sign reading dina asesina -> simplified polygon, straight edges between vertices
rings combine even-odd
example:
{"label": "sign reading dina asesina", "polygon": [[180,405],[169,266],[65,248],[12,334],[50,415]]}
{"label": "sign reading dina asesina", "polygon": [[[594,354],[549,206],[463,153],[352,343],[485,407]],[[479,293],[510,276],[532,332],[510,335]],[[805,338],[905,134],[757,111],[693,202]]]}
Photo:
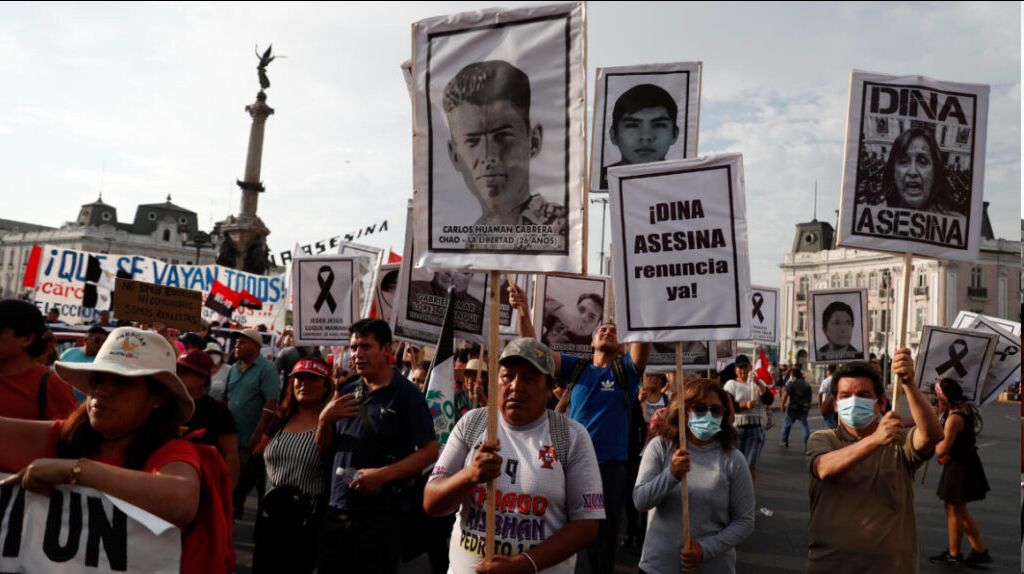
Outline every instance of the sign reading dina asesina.
{"label": "sign reading dina asesina", "polygon": [[747,340],[750,332],[751,304],[742,159],[741,154],[725,154],[695,159],[610,168],[609,172],[612,233],[616,258],[613,262],[617,315],[622,341],[668,342],[702,340]]}

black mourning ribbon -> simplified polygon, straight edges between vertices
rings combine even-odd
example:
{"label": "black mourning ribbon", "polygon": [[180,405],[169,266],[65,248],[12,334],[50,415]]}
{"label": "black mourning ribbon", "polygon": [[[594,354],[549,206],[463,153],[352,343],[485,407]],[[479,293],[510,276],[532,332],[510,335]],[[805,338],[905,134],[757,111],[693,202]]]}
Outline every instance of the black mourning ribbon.
{"label": "black mourning ribbon", "polygon": [[967,375],[967,369],[962,365],[961,360],[967,356],[969,350],[966,342],[962,339],[956,339],[948,348],[948,352],[950,359],[936,368],[936,372],[940,374],[954,368],[959,377],[963,377]]}
{"label": "black mourning ribbon", "polygon": [[996,350],[995,356],[999,357],[999,362],[1004,362],[1007,356],[1012,356],[1018,354],[1020,348],[1013,346],[1008,346],[1001,351]]}
{"label": "black mourning ribbon", "polygon": [[753,306],[753,317],[758,318],[759,322],[763,323],[765,319],[761,308],[764,302],[763,294],[759,293],[754,293],[752,297]]}
{"label": "black mourning ribbon", "polygon": [[321,289],[317,299],[314,304],[314,310],[319,313],[323,305],[326,303],[332,315],[337,308],[337,304],[330,291],[335,279],[333,269],[328,265],[322,265],[318,271],[317,280],[318,284]]}

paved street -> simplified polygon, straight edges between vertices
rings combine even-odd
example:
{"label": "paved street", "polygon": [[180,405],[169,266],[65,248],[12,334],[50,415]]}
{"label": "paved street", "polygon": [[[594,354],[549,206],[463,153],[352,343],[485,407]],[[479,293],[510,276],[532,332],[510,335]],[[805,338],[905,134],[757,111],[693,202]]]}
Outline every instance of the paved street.
{"label": "paved street", "polygon": [[[739,549],[737,571],[742,573],[770,574],[803,572],[808,538],[807,529],[809,517],[806,465],[800,443],[800,427],[792,429],[789,449],[778,448],[781,419],[775,412],[776,427],[771,430],[762,455],[756,488],[758,509],[765,507],[774,514],[770,517],[757,513],[755,532]],[[1020,562],[1019,483],[1019,406],[1015,404],[991,404],[982,411],[985,426],[978,440],[979,451],[992,489],[986,500],[969,505],[995,562],[988,571],[1015,573]],[[942,551],[945,543],[945,519],[941,501],[934,495],[942,469],[932,461],[925,472],[917,473],[916,500],[922,574],[947,572],[949,568],[928,564],[927,557]],[[239,554],[239,573],[247,574],[250,557],[254,499],[250,497],[245,520],[236,524],[236,549]],[[618,573],[637,573],[638,552],[619,550]],[[428,573],[430,567],[414,561],[402,569],[405,574]],[[820,415],[810,420],[812,432],[823,427]],[[965,539],[963,551],[969,550]]]}

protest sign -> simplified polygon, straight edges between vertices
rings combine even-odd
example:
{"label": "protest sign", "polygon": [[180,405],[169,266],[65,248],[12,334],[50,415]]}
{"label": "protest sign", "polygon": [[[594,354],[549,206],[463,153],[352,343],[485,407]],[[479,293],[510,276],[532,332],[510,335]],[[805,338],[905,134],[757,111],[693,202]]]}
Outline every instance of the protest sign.
{"label": "protest sign", "polygon": [[[88,572],[122,572],[140,574],[176,574],[180,571],[181,549],[181,531],[169,523],[135,506],[90,488],[78,486],[58,486],[48,495],[24,491],[15,483],[0,489],[0,533],[4,541],[4,550],[0,557],[0,572],[44,572],[50,574],[84,574]],[[7,478],[9,474],[0,473],[0,479]]]}
{"label": "protest sign", "polygon": [[379,266],[377,271],[374,292],[374,296],[378,317],[393,324],[392,317],[395,299],[399,283],[400,263],[387,263]]}
{"label": "protest sign", "polygon": [[989,87],[985,85],[944,82],[920,76],[898,76],[856,71],[851,74],[850,100],[844,164],[838,244],[847,247],[907,253],[945,259],[976,261],[979,254]]}
{"label": "protest sign", "polygon": [[779,289],[759,286],[751,286],[751,300],[752,308],[750,341],[774,344],[779,342],[778,331],[778,321]]}
{"label": "protest sign", "polygon": [[583,2],[515,9],[494,9],[430,18],[413,24],[415,236],[424,245],[416,263],[432,269],[495,270],[529,272],[581,272],[583,257],[583,197],[585,158],[585,123],[584,6]]}
{"label": "protest sign", "polygon": [[485,343],[486,314],[485,301],[488,285],[488,274],[463,271],[431,271],[423,267],[413,267],[418,251],[413,237],[412,220],[407,222],[405,253],[400,269],[397,305],[392,313],[394,318],[392,327],[395,338],[417,344],[435,345],[439,336],[445,312],[449,285],[454,288],[454,327],[456,338]]}
{"label": "protest sign", "polygon": [[294,308],[294,328],[295,344],[299,346],[318,345],[347,345],[349,341],[349,329],[358,316],[358,296],[357,289],[359,256],[342,256],[295,257],[292,264],[293,279],[292,284],[295,291]]}
{"label": "protest sign", "polygon": [[[711,341],[684,341],[682,344],[683,362],[685,369],[695,370],[715,368],[714,346]],[[658,374],[675,372],[676,361],[675,357],[676,345],[672,343],[653,343],[652,350],[645,372]]]}
{"label": "protest sign", "polygon": [[625,342],[670,342],[692,340],[747,340],[750,334],[751,305],[742,158],[741,154],[724,154],[701,158],[610,168],[609,173],[613,250],[617,254],[613,263],[617,317],[620,339]]}
{"label": "protest sign", "polygon": [[368,317],[374,300],[372,295],[376,281],[376,275],[379,265],[383,262],[385,254],[383,249],[350,242],[344,242],[339,245],[338,255],[356,255],[358,263],[357,276],[359,280],[359,298],[360,304],[359,317]]}
{"label": "protest sign", "polygon": [[960,383],[965,397],[970,403],[979,404],[984,381],[996,350],[998,338],[996,334],[926,325],[923,330],[915,383],[927,394],[934,395],[934,385],[944,378],[951,378]]}
{"label": "protest sign", "polygon": [[609,277],[603,276],[557,275],[539,275],[536,280],[536,287],[533,322],[541,341],[553,351],[576,357],[591,359],[593,355],[592,341],[594,332],[606,319],[606,310],[609,299]]}
{"label": "protest sign", "polygon": [[713,341],[714,345],[714,350],[715,366],[719,371],[734,361],[738,353],[738,346],[737,342],[732,340],[724,341]]}
{"label": "protest sign", "polygon": [[683,62],[679,63],[638,65],[596,69],[593,136],[591,140],[590,192],[608,192],[607,169],[611,167],[697,157],[702,62]]}
{"label": "protest sign", "polygon": [[867,300],[867,289],[827,289],[810,291],[809,295],[811,304],[810,309],[813,337],[810,362],[817,364],[835,364],[852,361],[866,361],[868,357],[866,316]]}
{"label": "protest sign", "polygon": [[967,311],[960,311],[950,326],[953,328],[969,328],[978,318],[982,318],[991,323],[995,324],[1019,338],[1021,335],[1021,323],[1007,319],[989,316]]}
{"label": "protest sign", "polygon": [[[98,319],[98,311],[81,306],[90,255],[99,260],[102,266],[111,268],[136,281],[200,291],[204,298],[211,291],[214,281],[218,281],[231,290],[238,292],[245,290],[256,296],[263,304],[261,311],[240,307],[234,310],[231,321],[247,328],[263,325],[272,330],[282,333],[285,323],[286,283],[284,274],[264,276],[248,273],[217,265],[188,265],[167,263],[146,256],[94,253],[51,245],[42,245],[38,266],[25,271],[35,275],[32,285],[35,304],[45,314],[50,307],[58,308],[68,323],[90,323]],[[208,321],[223,321],[223,317],[212,309],[203,307],[202,319]]]}
{"label": "protest sign", "polygon": [[203,301],[202,293],[188,289],[184,289],[125,279],[117,278],[114,285],[117,295],[114,299],[113,314],[120,319],[150,325],[161,323],[171,328],[195,332],[200,329]]}
{"label": "protest sign", "polygon": [[277,253],[267,253],[272,266],[287,266],[296,256],[328,254],[337,250],[342,242],[365,238],[376,233],[381,234],[389,230],[389,220],[385,219],[379,223],[369,224],[344,234],[306,244],[295,243],[293,250],[284,250]]}
{"label": "protest sign", "polygon": [[[503,276],[499,291],[500,301],[499,334],[501,339],[507,340],[518,338],[518,329],[520,309],[511,307],[508,290],[508,280],[509,276]],[[517,273],[510,275],[513,282],[526,293],[530,293],[532,286],[532,275],[525,273]]]}
{"label": "protest sign", "polygon": [[1021,351],[1020,338],[984,316],[977,316],[966,328],[975,331],[997,335],[997,344],[990,368],[977,401],[978,406],[982,406],[995,400],[1004,389],[1011,384],[1020,381],[1021,361]]}

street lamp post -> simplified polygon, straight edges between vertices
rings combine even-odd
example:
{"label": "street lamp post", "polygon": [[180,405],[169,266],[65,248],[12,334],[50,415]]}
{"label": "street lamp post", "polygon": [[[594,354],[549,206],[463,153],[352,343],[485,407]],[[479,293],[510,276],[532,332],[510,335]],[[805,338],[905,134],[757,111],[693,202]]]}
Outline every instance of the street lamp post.
{"label": "street lamp post", "polygon": [[196,247],[196,256],[194,262],[195,266],[200,264],[200,255],[202,247],[212,244],[209,234],[198,230],[192,238],[192,242],[188,241],[190,235],[188,226],[183,224],[178,226],[178,231],[181,238],[182,247]]}

